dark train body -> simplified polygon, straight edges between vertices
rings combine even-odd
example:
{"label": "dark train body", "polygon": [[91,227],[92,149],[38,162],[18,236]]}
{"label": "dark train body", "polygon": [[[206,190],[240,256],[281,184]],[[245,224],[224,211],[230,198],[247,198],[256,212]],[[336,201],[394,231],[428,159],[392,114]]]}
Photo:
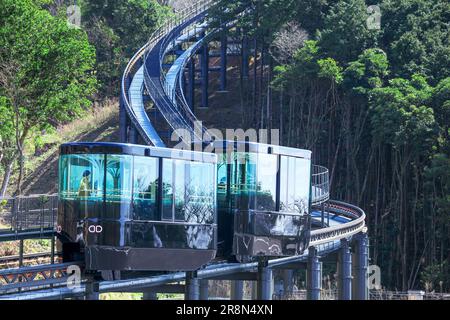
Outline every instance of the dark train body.
{"label": "dark train body", "polygon": [[[58,214],[58,227],[59,237],[63,243],[64,261],[84,259],[88,270],[151,271],[194,271],[215,259],[247,261],[256,257],[279,257],[301,254],[308,246],[311,221],[309,212],[311,205],[311,152],[303,150],[258,144],[246,143],[216,142],[213,146],[219,154],[194,152],[125,144],[107,143],[75,143],[62,145],[60,150],[59,179],[60,200]],[[221,154],[222,148],[229,151]]]}

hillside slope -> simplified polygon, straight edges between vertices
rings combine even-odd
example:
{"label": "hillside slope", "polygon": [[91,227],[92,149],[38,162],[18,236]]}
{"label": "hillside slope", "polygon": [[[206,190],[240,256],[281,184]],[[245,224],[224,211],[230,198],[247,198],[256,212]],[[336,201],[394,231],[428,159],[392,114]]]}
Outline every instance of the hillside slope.
{"label": "hillside slope", "polygon": [[[39,194],[49,194],[56,193],[58,189],[57,187],[58,165],[59,147],[62,143],[87,141],[88,142],[115,142],[119,141],[119,108],[117,100],[105,101],[102,105],[96,107],[82,118],[58,128],[57,132],[43,137],[46,143],[44,147],[46,150],[40,156],[29,155],[26,171],[26,175],[22,186],[24,195]],[[15,186],[13,180],[11,186]]]}

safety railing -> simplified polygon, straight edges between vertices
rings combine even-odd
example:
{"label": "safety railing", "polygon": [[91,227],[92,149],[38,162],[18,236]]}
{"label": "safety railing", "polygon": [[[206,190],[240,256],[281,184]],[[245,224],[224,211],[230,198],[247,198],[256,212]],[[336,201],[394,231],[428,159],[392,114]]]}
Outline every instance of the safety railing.
{"label": "safety railing", "polygon": [[[146,59],[156,44],[162,41],[160,45],[159,57],[160,69],[161,71],[158,78],[151,78],[146,64],[144,67],[144,75],[146,87],[154,100],[159,102],[158,108],[166,120],[174,130],[183,129],[196,136],[198,133],[195,129],[195,125],[197,119],[190,108],[182,97],[176,90],[172,92],[171,88],[167,84],[164,71],[162,73],[162,67],[164,60],[164,56],[170,43],[177,37],[188,34],[191,30],[185,24],[197,17],[202,18],[201,15],[217,1],[207,0],[202,0],[197,2],[189,8],[180,13],[176,18],[168,21],[167,26],[152,39],[153,44],[147,47],[146,52],[147,52]],[[196,138],[203,140],[207,128],[201,128],[200,136]],[[170,35],[171,31],[174,34]]]}
{"label": "safety railing", "polygon": [[56,216],[58,205],[58,196],[54,194],[52,195],[44,195],[22,196],[7,198],[0,198],[0,233],[5,233],[40,230],[54,228],[56,223]]}
{"label": "safety railing", "polygon": [[312,181],[312,201],[313,205],[317,205],[327,201],[330,199],[330,189],[329,170],[324,167],[315,165],[313,166]]}
{"label": "safety railing", "polygon": [[[174,29],[200,13],[198,12],[203,12],[212,5],[216,1],[208,0],[200,0],[178,13],[171,19],[170,19],[153,33],[148,43],[139,50],[132,58],[129,62],[123,74],[121,88],[122,86],[122,102],[129,117],[133,125],[138,131],[147,144],[153,144],[149,136],[144,128],[137,118],[130,104],[130,101],[128,96],[130,79],[136,72],[138,68],[142,66],[144,55],[154,48],[155,45],[159,42]],[[170,116],[170,112],[164,112],[163,115],[169,123],[175,122],[180,123],[184,120],[174,115]],[[147,89],[153,88],[151,87],[151,79],[147,76]],[[177,110],[168,110],[172,112]]]}

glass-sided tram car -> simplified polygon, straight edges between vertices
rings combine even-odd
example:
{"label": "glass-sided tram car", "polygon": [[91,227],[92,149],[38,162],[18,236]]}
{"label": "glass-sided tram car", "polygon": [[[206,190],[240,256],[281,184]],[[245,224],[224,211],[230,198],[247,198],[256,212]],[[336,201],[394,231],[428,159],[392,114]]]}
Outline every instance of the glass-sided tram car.
{"label": "glass-sided tram car", "polygon": [[85,258],[87,270],[154,271],[193,271],[216,259],[248,261],[256,257],[280,257],[301,254],[309,245],[311,194],[311,151],[254,143],[216,141],[208,147],[218,154],[186,151],[116,143],[73,143],[62,145],[60,150],[59,177],[60,201],[58,213],[59,236],[63,243],[63,255],[66,262]]}
{"label": "glass-sided tram car", "polygon": [[217,228],[216,217],[216,155],[134,145],[106,143],[70,143],[60,147],[59,178],[59,199],[58,222],[61,239],[63,243],[63,257],[66,262],[84,257],[87,270],[183,271],[194,271],[211,261],[216,255]]}
{"label": "glass-sided tram car", "polygon": [[309,244],[311,221],[310,217],[311,199],[311,151],[264,144],[245,142],[217,141],[206,147],[214,150],[218,155],[217,187],[218,199],[218,255],[226,257],[234,256],[241,262],[257,257],[282,257],[302,254]]}

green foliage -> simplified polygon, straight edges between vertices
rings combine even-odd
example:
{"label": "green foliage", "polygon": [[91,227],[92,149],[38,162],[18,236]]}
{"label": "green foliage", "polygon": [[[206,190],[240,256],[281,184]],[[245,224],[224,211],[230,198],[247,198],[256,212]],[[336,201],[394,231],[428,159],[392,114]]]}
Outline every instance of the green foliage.
{"label": "green foliage", "polygon": [[380,141],[385,141],[398,148],[407,145],[412,149],[423,150],[432,143],[436,132],[436,126],[433,109],[425,105],[431,96],[432,90],[423,77],[418,75],[414,75],[412,80],[400,79],[394,79],[390,81],[390,86],[381,88],[377,88],[373,90],[371,104],[374,111],[372,119],[374,138]]}
{"label": "green foliage", "polygon": [[378,30],[369,30],[367,27],[367,7],[364,0],[341,0],[332,6],[324,21],[324,28],[319,32],[320,44],[326,54],[334,58],[340,62],[347,62],[356,59],[362,50],[375,46]]}
{"label": "green foliage", "polygon": [[325,58],[327,59],[319,59],[317,62],[319,66],[319,70],[318,75],[321,78],[325,78],[329,79],[338,84],[342,82],[343,81],[342,70],[342,69],[334,59],[330,58]]}
{"label": "green foliage", "polygon": [[433,84],[450,75],[450,26],[448,22],[450,18],[450,2],[446,0],[437,0],[433,1],[425,0],[384,0],[381,4],[381,9],[383,14],[382,41],[392,62],[393,72],[394,76],[409,77],[415,73],[422,73],[431,79]]}
{"label": "green foliage", "polygon": [[90,97],[96,92],[97,82],[92,72],[95,61],[95,50],[89,43],[85,32],[69,26],[65,18],[55,17],[40,6],[48,2],[29,0],[5,0],[0,2],[0,78],[2,86],[0,90],[0,106],[3,115],[7,116],[8,120],[2,120],[0,126],[1,134],[0,156],[4,170],[1,194],[6,192],[14,162],[19,161],[19,178],[17,184],[19,193],[26,158],[24,153],[25,143],[32,132],[43,130],[71,120],[81,115],[91,104]]}
{"label": "green foliage", "polygon": [[367,49],[360,55],[356,61],[350,62],[344,73],[345,79],[345,87],[353,90],[358,93],[364,94],[368,94],[371,89],[382,87],[384,83],[384,79],[389,75],[389,63],[386,54],[380,49]]}
{"label": "green foliage", "polygon": [[5,0],[0,3],[0,20],[2,24],[0,31],[0,47],[5,48],[0,54],[0,59],[5,64],[18,64],[18,69],[12,81],[21,89],[19,98],[20,120],[24,130],[33,127],[45,128],[51,123],[58,123],[68,121],[74,117],[80,115],[84,109],[90,105],[89,96],[95,92],[97,82],[90,72],[93,68],[95,58],[93,49],[88,43],[86,34],[80,30],[69,28],[65,20],[53,17],[46,11],[36,6],[34,1],[28,0]]}
{"label": "green foliage", "polygon": [[88,31],[90,42],[96,46],[97,60],[97,77],[101,84],[102,93],[108,95],[118,93],[119,83],[122,73],[128,61],[138,49],[145,44],[150,36],[162,23],[170,14],[169,9],[160,5],[154,0],[133,0],[115,1],[101,0],[99,1],[85,1],[82,8],[83,16],[83,21]]}

